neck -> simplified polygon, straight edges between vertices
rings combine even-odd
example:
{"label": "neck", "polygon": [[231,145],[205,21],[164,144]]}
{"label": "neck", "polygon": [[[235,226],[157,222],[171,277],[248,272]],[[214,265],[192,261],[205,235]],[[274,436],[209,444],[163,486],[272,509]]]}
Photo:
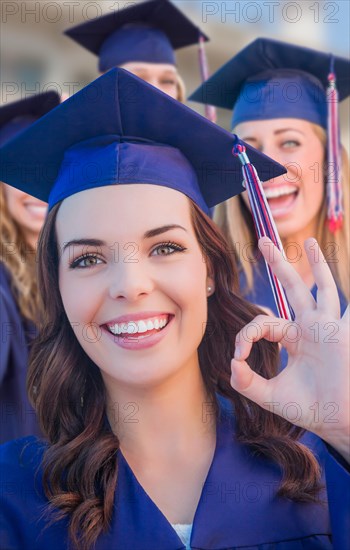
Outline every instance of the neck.
{"label": "neck", "polygon": [[198,443],[197,437],[202,438],[213,432],[215,424],[210,398],[207,394],[198,364],[197,366],[180,370],[170,379],[152,388],[119,388],[108,387],[108,416],[111,427],[118,437],[122,451],[131,456],[143,456],[148,457],[173,455],[177,453],[181,454]]}

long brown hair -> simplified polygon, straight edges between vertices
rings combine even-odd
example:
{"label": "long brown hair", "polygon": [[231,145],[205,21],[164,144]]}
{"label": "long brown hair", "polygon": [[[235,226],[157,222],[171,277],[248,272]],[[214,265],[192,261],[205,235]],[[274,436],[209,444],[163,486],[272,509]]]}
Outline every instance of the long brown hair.
{"label": "long brown hair", "polygon": [[[31,399],[36,409],[41,426],[50,443],[44,458],[44,492],[55,510],[54,521],[67,515],[69,519],[69,533],[74,544],[80,548],[90,548],[101,533],[109,528],[112,518],[114,494],[118,475],[116,453],[119,447],[118,439],[105,421],[105,390],[100,372],[81,348],[66,317],[58,287],[58,250],[55,233],[55,221],[59,205],[56,205],[49,214],[39,242],[39,279],[42,292],[45,316],[41,334],[34,347],[29,371],[28,386]],[[311,451],[297,441],[303,430],[270,413],[238,394],[230,385],[230,361],[234,354],[235,334],[261,311],[238,295],[237,272],[233,260],[227,252],[227,245],[217,226],[191,202],[192,223],[205,260],[215,280],[215,293],[209,298],[207,327],[198,351],[201,371],[208,393],[216,404],[216,392],[232,401],[235,412],[237,427],[236,438],[279,464],[283,473],[279,494],[296,500],[311,501],[316,499],[319,487],[319,467]],[[279,352],[276,345],[263,340],[254,345],[250,358],[250,364],[255,371],[268,379],[277,373]]]}
{"label": "long brown hair", "polygon": [[[342,166],[341,177],[343,193],[344,213],[343,227],[334,234],[330,232],[327,221],[326,181],[325,183],[324,199],[318,216],[316,233],[315,237],[318,241],[335,279],[346,300],[350,300],[350,288],[349,271],[350,253],[349,230],[350,208],[349,175],[349,160],[346,150],[342,146]],[[243,289],[244,293],[249,293],[253,288],[255,283],[254,279],[253,266],[259,253],[257,245],[257,239],[252,217],[250,212],[240,196],[236,196],[221,204],[215,210],[214,218],[225,235],[245,276],[246,285]],[[323,128],[315,124],[311,124],[314,132],[325,148],[325,159],[327,154],[326,147],[326,133]]]}
{"label": "long brown hair", "polygon": [[35,251],[31,250],[24,237],[22,229],[16,222],[11,215],[8,209],[4,189],[4,183],[0,182],[0,237],[1,241],[0,260],[6,267],[11,279],[11,287],[20,312],[22,316],[37,324],[39,313],[39,303],[36,270],[36,262]]}

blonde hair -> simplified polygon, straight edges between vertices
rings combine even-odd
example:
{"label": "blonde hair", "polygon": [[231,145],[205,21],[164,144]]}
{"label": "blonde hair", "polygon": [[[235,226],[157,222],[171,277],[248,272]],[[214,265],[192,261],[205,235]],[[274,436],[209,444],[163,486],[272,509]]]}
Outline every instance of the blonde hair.
{"label": "blonde hair", "polygon": [[[343,146],[342,148],[342,182],[344,205],[344,219],[342,228],[334,234],[330,232],[327,222],[327,211],[326,190],[324,194],[324,200],[318,218],[318,223],[315,237],[320,245],[338,286],[348,301],[350,297],[349,278],[349,261],[350,257],[348,224],[349,220],[349,158]],[[253,255],[257,248],[257,240],[252,216],[240,196],[236,196],[221,204],[215,210],[214,219],[224,232],[228,240],[241,269],[244,273],[246,281],[246,287],[242,289],[245,294],[252,290],[254,283],[253,266],[254,260]],[[326,152],[326,133],[324,129],[316,124],[312,124],[313,130],[324,146]]]}
{"label": "blonde hair", "polygon": [[25,240],[21,228],[15,221],[10,214],[7,206],[4,189],[4,184],[0,181],[0,230],[1,242],[0,261],[6,266],[11,278],[11,286],[19,309],[22,316],[36,323],[38,322],[39,302],[36,275],[36,264],[35,251],[29,247]]}

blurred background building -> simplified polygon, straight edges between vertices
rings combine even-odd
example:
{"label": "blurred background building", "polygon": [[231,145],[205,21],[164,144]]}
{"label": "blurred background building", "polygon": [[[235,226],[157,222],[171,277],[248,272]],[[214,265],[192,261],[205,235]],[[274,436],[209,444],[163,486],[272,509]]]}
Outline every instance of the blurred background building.
{"label": "blurred background building", "polygon": [[[141,1],[85,0],[62,0],[50,1],[2,0],[1,5],[1,92],[0,103],[4,104],[40,91],[55,89],[65,97],[70,96],[98,76],[96,57],[62,34],[65,29],[79,23],[126,7]],[[346,0],[331,1],[325,0],[301,0],[297,1],[279,0],[229,0],[225,1],[209,0],[173,0],[174,4],[188,15],[212,40],[206,47],[210,70],[214,71],[243,47],[259,36],[275,38],[326,51],[331,51],[335,54],[348,57],[350,52],[349,26],[350,18],[350,2]],[[185,80],[188,95],[200,84],[197,47],[192,47],[177,52],[178,69]],[[349,99],[341,105],[342,139],[349,152]],[[219,111],[218,123],[228,129],[230,124],[230,112]],[[203,112],[201,106],[191,102],[190,106],[199,112]]]}

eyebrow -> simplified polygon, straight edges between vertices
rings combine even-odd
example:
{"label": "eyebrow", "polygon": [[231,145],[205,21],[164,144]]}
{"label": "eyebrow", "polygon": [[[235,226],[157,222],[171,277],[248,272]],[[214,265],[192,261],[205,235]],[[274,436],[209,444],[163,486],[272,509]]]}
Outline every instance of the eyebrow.
{"label": "eyebrow", "polygon": [[[301,131],[297,129],[293,128],[283,128],[285,129],[281,129],[274,131],[274,135],[278,135],[285,132],[290,131],[297,132],[303,135],[305,134]],[[259,141],[257,137],[251,136],[243,136],[241,139],[244,141]]]}
{"label": "eyebrow", "polygon": [[73,246],[92,246],[99,247],[106,246],[106,245],[105,241],[100,240],[96,239],[89,238],[85,239],[74,239],[64,244],[62,251],[63,253],[68,247]]}
{"label": "eyebrow", "polygon": [[168,224],[170,225],[165,225],[148,231],[144,233],[144,238],[150,238],[161,234],[171,230],[174,229],[181,229],[187,232],[187,230],[183,227],[177,224]]}
{"label": "eyebrow", "polygon": [[[141,68],[136,68],[134,69],[133,70],[134,74],[139,75],[144,75],[148,76],[150,73],[149,69]],[[176,71],[172,71],[171,69],[167,69],[159,74],[158,76],[176,76]]]}
{"label": "eyebrow", "polygon": [[[107,242],[97,239],[86,238],[82,239],[75,239],[71,240],[64,244],[63,249],[63,253],[69,246],[89,246],[100,247],[107,246]],[[159,235],[171,230],[176,229],[181,229],[187,232],[185,228],[180,225],[176,224],[165,225],[157,228],[152,229],[144,233],[143,238],[151,238]]]}
{"label": "eyebrow", "polygon": [[274,133],[277,135],[284,132],[291,131],[297,132],[303,135],[305,134],[301,131],[295,128],[286,128],[284,129],[276,130]]}

